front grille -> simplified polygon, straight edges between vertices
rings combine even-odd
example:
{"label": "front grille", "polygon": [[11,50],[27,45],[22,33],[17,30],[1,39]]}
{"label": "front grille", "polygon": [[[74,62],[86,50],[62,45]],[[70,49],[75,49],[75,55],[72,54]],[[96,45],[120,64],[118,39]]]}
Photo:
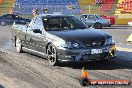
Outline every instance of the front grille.
{"label": "front grille", "polygon": [[108,53],[103,53],[101,54],[92,54],[94,55],[88,54],[90,55],[85,54],[83,57],[84,60],[92,60],[99,59],[103,59],[107,57]]}
{"label": "front grille", "polygon": [[102,41],[91,41],[83,42],[86,46],[87,47],[96,47],[105,45],[105,41],[104,40]]}

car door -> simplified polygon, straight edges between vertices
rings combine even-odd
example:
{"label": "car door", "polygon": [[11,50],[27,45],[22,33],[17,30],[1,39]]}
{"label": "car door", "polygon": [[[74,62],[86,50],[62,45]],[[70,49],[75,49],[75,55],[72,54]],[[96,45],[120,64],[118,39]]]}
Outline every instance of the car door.
{"label": "car door", "polygon": [[34,18],[30,25],[30,26],[27,32],[28,36],[27,34],[28,46],[29,48],[42,53],[45,52],[45,44],[46,46],[44,39],[45,41],[45,35],[44,35],[41,33],[42,27],[43,26],[40,18],[39,17],[35,17],[37,18]]}
{"label": "car door", "polygon": [[82,15],[81,20],[83,20],[86,24],[90,26],[94,24],[95,21],[92,19],[92,15]]}
{"label": "car door", "polygon": [[96,20],[95,21],[94,15],[87,15],[86,22],[87,24],[92,25],[94,24]]}

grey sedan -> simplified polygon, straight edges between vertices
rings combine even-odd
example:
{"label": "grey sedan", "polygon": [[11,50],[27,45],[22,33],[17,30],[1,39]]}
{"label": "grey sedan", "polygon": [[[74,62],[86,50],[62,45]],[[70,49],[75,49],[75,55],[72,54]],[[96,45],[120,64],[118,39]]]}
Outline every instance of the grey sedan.
{"label": "grey sedan", "polygon": [[88,26],[92,26],[97,29],[101,29],[103,27],[111,26],[109,20],[105,19],[102,19],[99,15],[95,14],[84,14],[79,17],[82,21],[84,21]]}

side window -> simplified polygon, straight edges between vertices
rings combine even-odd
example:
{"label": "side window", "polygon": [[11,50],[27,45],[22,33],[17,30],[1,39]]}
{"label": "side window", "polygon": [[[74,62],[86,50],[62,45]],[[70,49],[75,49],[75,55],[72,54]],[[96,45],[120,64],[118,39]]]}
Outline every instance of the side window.
{"label": "side window", "polygon": [[90,20],[95,20],[95,16],[93,15],[89,15],[88,18]]}
{"label": "side window", "polygon": [[82,15],[81,19],[84,20],[88,19],[87,18],[87,15]]}
{"label": "side window", "polygon": [[6,18],[6,15],[3,15],[2,18]]}
{"label": "side window", "polygon": [[7,15],[6,18],[8,19],[12,19],[13,18],[12,15]]}
{"label": "side window", "polygon": [[96,17],[96,19],[102,19],[101,16],[97,15],[95,15]]}
{"label": "side window", "polygon": [[83,15],[83,17],[87,18],[87,15]]}
{"label": "side window", "polygon": [[12,17],[12,15],[10,15],[6,14],[8,15],[3,15],[3,18],[7,19],[11,19]]}

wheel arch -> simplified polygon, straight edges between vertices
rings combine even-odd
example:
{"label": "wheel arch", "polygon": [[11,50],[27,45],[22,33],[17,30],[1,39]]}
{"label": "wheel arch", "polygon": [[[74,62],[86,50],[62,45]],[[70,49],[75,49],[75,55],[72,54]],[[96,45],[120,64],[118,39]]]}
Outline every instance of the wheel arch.
{"label": "wheel arch", "polygon": [[46,45],[46,55],[47,53],[47,49],[50,44],[54,45],[54,46],[56,50],[56,52],[58,52],[56,47],[54,43],[52,42],[48,42]]}
{"label": "wheel arch", "polygon": [[103,25],[99,22],[95,22],[94,24],[98,24],[96,23]]}
{"label": "wheel arch", "polygon": [[47,49],[50,44],[53,44],[50,42],[49,41],[46,45],[46,52],[47,54]]}
{"label": "wheel arch", "polygon": [[102,29],[103,24],[102,26],[102,23],[99,22],[95,22],[93,25],[94,29],[96,24],[100,24]]}

